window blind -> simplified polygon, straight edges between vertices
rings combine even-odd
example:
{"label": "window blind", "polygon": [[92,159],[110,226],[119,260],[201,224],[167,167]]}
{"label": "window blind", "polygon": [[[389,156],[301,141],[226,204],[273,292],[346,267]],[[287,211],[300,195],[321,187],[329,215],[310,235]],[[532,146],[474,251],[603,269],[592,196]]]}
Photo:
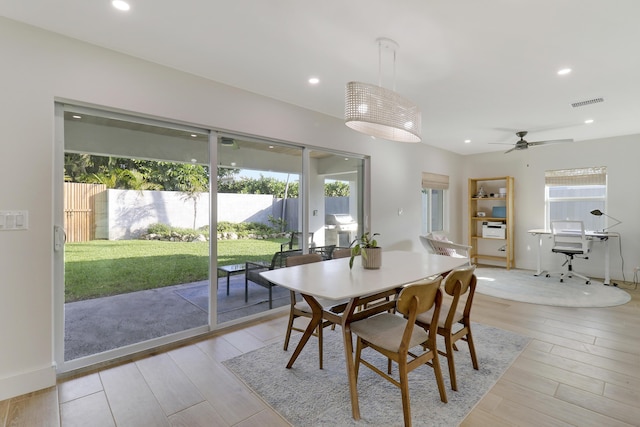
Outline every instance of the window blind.
{"label": "window blind", "polygon": [[449,187],[449,176],[439,174],[423,172],[422,175],[422,188],[442,190],[447,190]]}
{"label": "window blind", "polygon": [[588,167],[584,168],[579,168],[545,171],[545,186],[562,186],[585,185],[606,185],[606,167]]}

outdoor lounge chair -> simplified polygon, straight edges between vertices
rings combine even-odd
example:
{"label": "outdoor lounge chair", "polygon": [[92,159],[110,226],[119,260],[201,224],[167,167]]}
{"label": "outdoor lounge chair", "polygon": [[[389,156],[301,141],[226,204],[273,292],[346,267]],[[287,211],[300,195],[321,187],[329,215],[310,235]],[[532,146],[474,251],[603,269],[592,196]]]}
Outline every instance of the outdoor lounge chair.
{"label": "outdoor lounge chair", "polygon": [[279,268],[285,267],[287,257],[291,256],[302,255],[302,249],[295,249],[297,250],[292,250],[276,252],[273,256],[270,264],[266,265],[261,263],[247,261],[245,264],[245,302],[248,302],[248,282],[250,281],[268,289],[269,293],[269,309],[272,309],[272,288],[274,284],[263,278],[260,274],[262,272]]}
{"label": "outdoor lounge chair", "polygon": [[469,265],[471,265],[471,261],[469,257],[471,248],[471,246],[455,243],[450,241],[444,236],[436,235],[432,233],[426,235],[420,235],[419,237],[422,244],[428,251],[434,254],[463,258],[469,258]]}

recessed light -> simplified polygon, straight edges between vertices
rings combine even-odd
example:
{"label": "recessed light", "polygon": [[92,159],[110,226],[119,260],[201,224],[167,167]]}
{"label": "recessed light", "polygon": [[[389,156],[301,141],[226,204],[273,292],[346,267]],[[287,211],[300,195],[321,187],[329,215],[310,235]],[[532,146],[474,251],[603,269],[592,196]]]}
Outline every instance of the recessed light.
{"label": "recessed light", "polygon": [[80,119],[83,117],[79,115],[73,115],[72,118],[76,119]]}
{"label": "recessed light", "polygon": [[471,141],[470,139],[466,139],[465,141],[464,139],[464,143],[468,144],[472,142]]}
{"label": "recessed light", "polygon": [[190,136],[194,138],[198,137],[197,136],[197,134],[191,134]]}
{"label": "recessed light", "polygon": [[588,119],[583,122],[586,124],[590,124],[594,122],[594,120],[592,119]]}
{"label": "recessed light", "polygon": [[571,73],[572,69],[570,68],[565,68],[558,70],[557,74],[560,75],[567,75]]}
{"label": "recessed light", "polygon": [[193,158],[191,159],[191,163],[196,164],[197,163],[197,159]]}
{"label": "recessed light", "polygon": [[309,84],[313,85],[317,85],[319,82],[320,81],[319,78],[315,77],[312,77],[308,79]]}
{"label": "recessed light", "polygon": [[269,148],[270,149],[274,149],[274,146],[273,145],[269,145],[268,149]]}
{"label": "recessed light", "polygon": [[126,2],[122,0],[113,0],[112,3],[113,7],[114,7],[117,9],[122,11],[126,11],[130,10],[130,5]]}

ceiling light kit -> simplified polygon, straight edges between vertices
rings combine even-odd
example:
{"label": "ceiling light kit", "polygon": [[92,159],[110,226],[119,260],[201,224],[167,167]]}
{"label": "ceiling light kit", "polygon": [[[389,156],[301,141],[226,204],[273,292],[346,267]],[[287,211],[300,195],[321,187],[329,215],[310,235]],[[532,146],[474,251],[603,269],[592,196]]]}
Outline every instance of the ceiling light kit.
{"label": "ceiling light kit", "polygon": [[[402,142],[421,142],[421,115],[420,108],[413,102],[401,96],[395,92],[395,64],[398,45],[395,41],[385,38],[378,38],[376,41],[378,45],[379,63],[379,79],[378,86],[354,81],[347,83],[345,95],[345,125],[357,131],[378,138]],[[381,83],[382,49],[393,51],[393,74],[394,86],[393,90],[383,88]]]}

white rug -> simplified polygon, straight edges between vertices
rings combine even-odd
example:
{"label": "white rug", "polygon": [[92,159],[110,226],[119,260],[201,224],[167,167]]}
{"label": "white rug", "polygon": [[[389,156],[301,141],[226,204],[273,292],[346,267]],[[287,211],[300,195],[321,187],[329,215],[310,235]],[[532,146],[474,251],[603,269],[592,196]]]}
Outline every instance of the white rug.
{"label": "white rug", "polygon": [[[269,404],[293,425],[299,427],[324,426],[403,426],[401,394],[399,389],[364,366],[359,370],[358,387],[361,421],[355,422],[351,415],[351,407],[342,340],[342,333],[338,327],[334,332],[327,328],[324,335],[324,369],[318,369],[317,341],[312,337],[307,344],[291,369],[285,367],[298,341],[299,336],[290,343],[289,352],[282,351],[282,343],[276,343],[223,362],[230,369]],[[459,351],[455,354],[457,378],[459,391],[451,391],[446,358],[440,358],[448,400],[446,404],[441,402],[432,368],[426,366],[417,368],[409,375],[412,419],[415,426],[457,426],[494,384],[525,347],[530,339],[512,332],[474,323],[472,328],[476,350],[479,361],[479,371],[473,370],[466,343],[458,341]],[[377,365],[386,371],[386,359],[370,349],[365,349],[362,354],[369,360],[377,360]],[[397,365],[393,373],[397,375]]]}
{"label": "white rug", "polygon": [[561,283],[556,275],[548,278],[543,275],[536,277],[534,271],[514,269],[508,270],[501,268],[476,268],[476,275],[478,279],[477,292],[483,294],[504,299],[542,305],[573,307],[606,307],[626,304],[631,298],[627,292],[614,286],[605,286],[600,282],[592,280],[589,286],[581,279],[576,278],[566,279]]}

